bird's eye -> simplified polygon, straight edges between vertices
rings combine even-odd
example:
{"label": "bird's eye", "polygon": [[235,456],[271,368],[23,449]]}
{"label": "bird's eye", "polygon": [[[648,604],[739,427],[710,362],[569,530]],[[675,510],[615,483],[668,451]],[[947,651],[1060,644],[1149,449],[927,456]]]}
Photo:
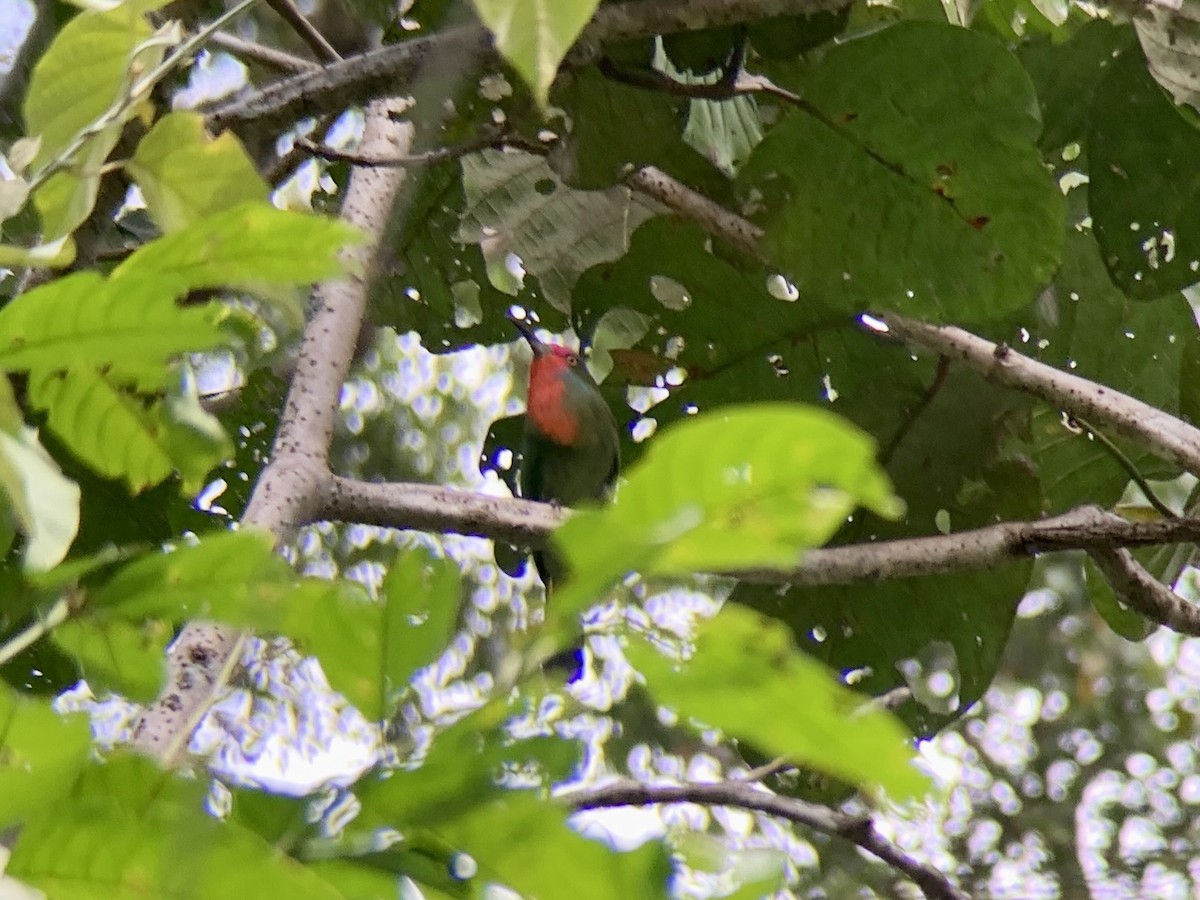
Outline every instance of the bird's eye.
{"label": "bird's eye", "polygon": [[572,367],[576,367],[579,361],[579,357],[574,354],[569,354],[567,358],[568,365]]}

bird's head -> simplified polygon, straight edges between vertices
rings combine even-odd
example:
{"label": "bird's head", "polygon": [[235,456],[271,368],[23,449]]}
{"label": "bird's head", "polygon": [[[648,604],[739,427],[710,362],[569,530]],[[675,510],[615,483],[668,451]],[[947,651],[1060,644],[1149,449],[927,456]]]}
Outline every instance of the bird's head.
{"label": "bird's head", "polygon": [[573,445],[578,442],[583,421],[591,414],[597,400],[604,402],[579,353],[566,347],[541,341],[528,323],[513,318],[512,322],[531,347],[533,358],[530,366],[527,405],[527,414],[535,427],[547,437],[560,444]]}

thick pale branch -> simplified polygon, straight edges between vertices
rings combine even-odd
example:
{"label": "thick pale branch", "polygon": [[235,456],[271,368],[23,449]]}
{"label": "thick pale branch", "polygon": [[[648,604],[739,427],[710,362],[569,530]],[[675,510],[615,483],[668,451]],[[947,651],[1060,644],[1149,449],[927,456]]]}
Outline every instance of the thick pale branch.
{"label": "thick pale branch", "polygon": [[[306,327],[270,461],[257,482],[242,523],[269,530],[282,542],[300,525],[315,518],[328,504],[332,486],[327,461],[339,394],[348,371],[366,301],[367,278],[405,174],[402,169],[354,169],[345,196],[341,217],[362,229],[369,240],[343,252],[350,274],[344,279],[324,283],[313,293],[313,312]],[[245,634],[213,623],[195,622],[186,626],[170,649],[168,681],[162,695],[144,709],[134,727],[134,746],[172,766],[236,663]],[[393,120],[398,101],[379,101],[368,107],[363,144],[366,153],[406,153],[411,139],[412,127]]]}
{"label": "thick pale branch", "polygon": [[[497,59],[489,33],[480,25],[466,25],[345,59],[318,71],[287,78],[212,109],[209,122],[216,128],[250,125],[268,130],[284,126],[303,117],[337,112],[376,96],[402,94],[417,72],[431,59]],[[805,14],[845,7],[848,0],[642,0],[602,6],[579,38],[571,61],[579,63],[594,59],[602,42],[632,39],[725,25],[742,24],[773,16]]]}
{"label": "thick pale branch", "polygon": [[745,809],[774,816],[846,839],[874,855],[913,881],[929,897],[938,900],[966,900],[968,895],[954,885],[938,870],[914,858],[888,840],[875,829],[869,817],[850,815],[816,804],[774,794],[754,784],[744,782],[690,783],[678,785],[648,785],[626,780],[577,790],[561,795],[559,799],[580,810],[673,803],[689,803]]}
{"label": "thick pale branch", "polygon": [[566,519],[568,511],[552,505],[516,498],[498,498],[431,485],[400,483],[369,483],[335,476],[329,505],[324,516],[329,519],[437,532],[450,532],[485,537],[529,548],[539,548],[545,544],[550,533]]}

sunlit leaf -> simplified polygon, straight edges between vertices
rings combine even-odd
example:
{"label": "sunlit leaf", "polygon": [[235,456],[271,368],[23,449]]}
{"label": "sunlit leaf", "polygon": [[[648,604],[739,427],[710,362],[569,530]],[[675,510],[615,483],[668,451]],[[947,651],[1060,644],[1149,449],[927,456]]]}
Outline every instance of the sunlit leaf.
{"label": "sunlit leaf", "polygon": [[361,233],[341,221],[311,214],[281,210],[262,202],[248,202],[205,217],[142,247],[114,270],[111,281],[122,284],[156,278],[173,285],[178,293],[202,288],[243,287],[249,290],[258,285],[306,284],[339,274],[343,267],[338,257],[343,246],[361,240]]}
{"label": "sunlit leaf", "polygon": [[175,112],[161,118],[141,141],[127,168],[139,186],[154,220],[164,232],[176,231],[210,214],[224,210],[250,200],[267,201],[269,190],[237,138],[230,131],[211,139],[206,133],[203,118],[193,112]]}
{"label": "sunlit leaf", "polygon": [[218,306],[179,307],[174,302],[174,293],[165,279],[146,278],[105,279],[93,272],[80,272],[30,290],[0,309],[0,368],[12,371],[42,366],[51,370],[65,365],[111,365],[139,371],[146,366],[160,366],[165,374],[164,361],[181,353],[213,349],[228,344],[232,338],[220,325]]}
{"label": "sunlit leaf", "polygon": [[646,676],[648,689],[660,703],[766,751],[857,784],[882,787],[897,799],[920,795],[930,788],[927,779],[913,767],[914,753],[911,737],[889,713],[868,706],[864,697],[845,688],[828,669],[797,650],[785,626],[739,605],[727,605],[716,618],[700,627],[693,658],[680,667],[647,642],[637,641],[626,650],[632,664]]}
{"label": "sunlit leaf", "polygon": [[904,509],[874,461],[875,447],[870,438],[830,412],[815,407],[764,403],[720,409],[681,423],[657,439],[619,487],[615,504],[575,514],[554,536],[568,557],[573,579],[555,597],[555,611],[570,611],[595,599],[607,584],[634,569],[650,575],[797,565],[804,550],[822,545],[860,504],[884,516],[895,516]]}
{"label": "sunlit leaf", "polygon": [[[107,111],[130,84],[130,69],[136,47],[152,35],[151,29],[142,15],[130,5],[107,12],[84,12],[66,24],[34,67],[23,109],[29,136],[42,139],[36,165],[42,165],[61,151],[76,134]],[[148,52],[143,62],[152,63],[151,56],[161,60],[161,48]]]}

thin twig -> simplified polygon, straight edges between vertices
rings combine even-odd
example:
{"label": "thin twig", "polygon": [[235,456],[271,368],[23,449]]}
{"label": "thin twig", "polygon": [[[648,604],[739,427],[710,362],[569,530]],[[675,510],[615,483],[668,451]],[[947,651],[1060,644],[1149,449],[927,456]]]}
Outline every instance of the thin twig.
{"label": "thin twig", "polygon": [[374,157],[356,152],[340,150],[304,137],[295,140],[296,146],[312,155],[328,161],[344,162],[357,166],[391,168],[414,168],[425,167],[452,160],[486,149],[498,149],[513,148],[545,155],[547,148],[514,136],[492,135],[448,147],[439,148],[422,153],[402,156]]}
{"label": "thin twig", "polygon": [[62,597],[43,615],[39,615],[33,623],[0,646],[0,666],[5,665],[27,648],[31,646],[69,618],[71,610],[70,602],[66,597]]}
{"label": "thin twig", "polygon": [[1076,423],[1096,440],[1104,449],[1121,467],[1140,490],[1150,505],[1165,518],[1176,518],[1178,514],[1159,498],[1145,477],[1129,457],[1105,434],[1080,417],[1072,417],[1072,421]]}
{"label": "thin twig", "polygon": [[318,59],[324,62],[336,62],[342,59],[341,55],[299,10],[291,0],[266,0],[267,5],[281,17],[313,52]]}
{"label": "thin twig", "polygon": [[774,816],[846,839],[871,853],[918,885],[927,897],[937,900],[968,900],[968,896],[937,869],[916,859],[888,840],[874,827],[870,817],[845,814],[824,806],[774,794],[758,785],[741,781],[726,781],[714,783],[688,783],[677,785],[648,785],[621,779],[613,783],[570,791],[558,797],[576,810],[583,810],[668,803],[689,803],[745,809]]}
{"label": "thin twig", "polygon": [[314,62],[278,49],[240,38],[225,32],[214,32],[209,39],[211,44],[234,56],[253,61],[281,72],[292,74],[318,70],[322,67]]}

